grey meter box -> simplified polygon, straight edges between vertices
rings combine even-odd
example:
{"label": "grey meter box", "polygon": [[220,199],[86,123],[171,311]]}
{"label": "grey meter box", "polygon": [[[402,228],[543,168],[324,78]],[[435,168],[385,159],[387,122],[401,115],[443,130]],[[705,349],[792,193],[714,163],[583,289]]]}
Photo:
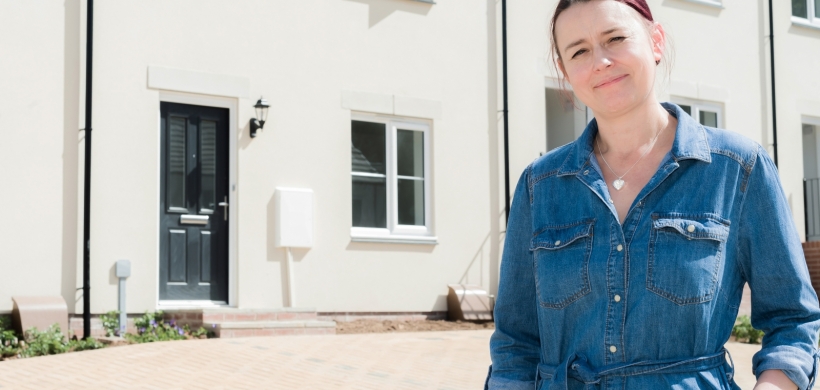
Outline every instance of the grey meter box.
{"label": "grey meter box", "polygon": [[131,267],[130,260],[117,260],[115,270],[117,278],[125,278],[130,277],[131,271]]}

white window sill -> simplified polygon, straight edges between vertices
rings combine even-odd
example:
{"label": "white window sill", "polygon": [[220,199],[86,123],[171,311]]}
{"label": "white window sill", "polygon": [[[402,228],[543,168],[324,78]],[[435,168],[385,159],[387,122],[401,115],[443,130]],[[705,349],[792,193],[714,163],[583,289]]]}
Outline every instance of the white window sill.
{"label": "white window sill", "polygon": [[692,3],[694,3],[711,7],[720,9],[724,9],[725,8],[722,4],[722,3],[718,1],[702,0],[683,0]]}
{"label": "white window sill", "polygon": [[807,28],[816,29],[820,30],[820,23],[813,23],[808,20],[809,19],[805,19],[798,17],[792,16],[791,19],[792,24],[798,26]]}
{"label": "white window sill", "polygon": [[403,244],[437,245],[439,244],[436,236],[420,236],[398,235],[391,235],[387,236],[381,235],[377,236],[373,235],[351,235],[351,242],[378,243]]}

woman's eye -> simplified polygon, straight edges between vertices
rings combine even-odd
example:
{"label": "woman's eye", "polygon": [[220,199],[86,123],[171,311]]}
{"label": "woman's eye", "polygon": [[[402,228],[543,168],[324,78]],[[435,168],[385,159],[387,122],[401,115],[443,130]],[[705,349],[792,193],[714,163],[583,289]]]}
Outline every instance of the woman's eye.
{"label": "woman's eye", "polygon": [[610,40],[610,42],[624,41],[625,37],[617,36],[619,37],[612,37]]}
{"label": "woman's eye", "polygon": [[586,52],[585,48],[574,53],[571,58],[575,58],[580,55]]}

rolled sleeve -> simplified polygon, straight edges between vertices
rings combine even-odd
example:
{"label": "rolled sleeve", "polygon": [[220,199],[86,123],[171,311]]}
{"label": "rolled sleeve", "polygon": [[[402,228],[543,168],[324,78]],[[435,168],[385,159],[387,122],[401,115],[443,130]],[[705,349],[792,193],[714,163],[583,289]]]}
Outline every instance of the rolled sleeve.
{"label": "rolled sleeve", "polygon": [[758,148],[757,156],[748,178],[738,226],[740,233],[738,240],[738,260],[752,291],[752,326],[765,332],[761,349],[753,358],[753,372],[758,378],[765,370],[781,370],[801,389],[808,389],[816,371],[817,333],[820,326],[820,311],[816,294],[811,284],[800,240],[774,164],[762,148]]}
{"label": "rolled sleeve", "polygon": [[528,168],[519,180],[513,198],[505,240],[500,272],[499,288],[494,309],[495,329],[490,341],[490,349],[492,365],[487,381],[487,387],[492,390],[511,389],[533,389],[537,365],[540,359],[540,343],[539,339],[535,283],[533,271],[533,262],[529,248],[531,232],[531,205],[528,184]]}

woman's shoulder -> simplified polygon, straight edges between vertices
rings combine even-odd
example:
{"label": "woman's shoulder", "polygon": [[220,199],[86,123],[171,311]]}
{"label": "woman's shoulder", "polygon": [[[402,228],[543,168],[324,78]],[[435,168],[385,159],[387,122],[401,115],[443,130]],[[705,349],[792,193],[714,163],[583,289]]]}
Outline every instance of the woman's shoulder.
{"label": "woman's shoulder", "polygon": [[705,126],[703,126],[711,154],[722,155],[733,159],[742,165],[749,167],[757,160],[763,150],[760,144],[748,137],[735,131]]}
{"label": "woman's shoulder", "polygon": [[573,158],[577,152],[576,148],[577,140],[551,150],[533,161],[524,172],[529,174],[530,182],[538,178],[543,178],[557,174],[561,172],[562,168],[566,169],[566,164],[568,160]]}

